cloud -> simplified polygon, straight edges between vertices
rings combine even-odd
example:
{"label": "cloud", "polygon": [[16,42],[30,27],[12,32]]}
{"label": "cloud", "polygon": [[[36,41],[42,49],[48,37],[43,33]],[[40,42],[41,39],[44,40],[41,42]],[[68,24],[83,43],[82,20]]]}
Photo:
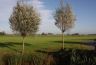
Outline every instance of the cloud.
{"label": "cloud", "polygon": [[[50,32],[55,33],[53,32],[57,29],[55,29],[56,27],[54,25],[54,20],[52,14],[53,14],[53,10],[49,10],[48,7],[46,9],[44,0],[33,0],[32,3],[33,6],[40,12],[41,16],[41,22],[40,26],[39,33],[46,32],[46,33]],[[54,28],[54,29],[53,30],[53,28]]]}
{"label": "cloud", "polygon": [[0,32],[2,32],[3,31],[1,27],[0,28]]}
{"label": "cloud", "polygon": [[12,12],[13,8],[16,4],[16,0],[0,0],[0,28],[1,30],[6,32],[9,33],[10,32],[9,19],[10,16]]}
{"label": "cloud", "polygon": [[[16,4],[15,0],[1,0],[0,3],[0,19],[1,17],[0,21],[1,19],[4,20],[6,20],[7,17],[8,19],[8,17],[12,11],[13,6],[15,6],[15,2]],[[5,19],[4,19],[4,18],[5,18]]]}
{"label": "cloud", "polygon": [[51,17],[52,10],[46,9],[45,5],[44,4],[43,0],[32,0],[32,6],[37,9],[40,14],[41,14],[41,18],[44,19],[46,18],[47,20],[50,16]]}
{"label": "cloud", "polygon": [[[52,29],[57,27],[54,26],[54,21],[52,17],[53,11],[54,10],[49,10],[48,7],[45,6],[45,4],[44,0],[26,0],[28,4],[29,3],[31,5],[33,5],[37,10],[40,14],[41,18],[41,23],[39,27],[39,32],[37,33],[48,32],[52,32],[53,30],[53,32],[57,29]],[[0,27],[3,27],[1,29],[6,32],[9,33],[13,33],[11,32],[12,30],[10,28],[9,22],[9,18],[12,13],[13,9],[13,8],[16,4],[16,1],[18,0],[0,0]]]}

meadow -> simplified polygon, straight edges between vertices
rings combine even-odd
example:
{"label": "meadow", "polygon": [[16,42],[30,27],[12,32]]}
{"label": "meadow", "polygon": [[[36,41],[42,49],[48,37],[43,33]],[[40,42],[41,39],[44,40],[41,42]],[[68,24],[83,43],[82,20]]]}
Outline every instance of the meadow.
{"label": "meadow", "polygon": [[[22,50],[22,37],[18,35],[1,35],[0,38],[0,65],[86,65],[84,64],[91,65],[96,65],[96,51],[95,53],[96,47],[96,35],[66,35],[64,36],[65,46],[64,45],[65,49],[64,50],[60,50],[62,45],[62,39],[60,35],[39,35],[27,36],[25,39],[25,52],[23,58],[21,54],[20,54]],[[20,60],[21,59],[23,60]]]}
{"label": "meadow", "polygon": [[[50,50],[48,49],[53,50],[60,49],[62,45],[62,39],[60,35],[52,35],[54,36],[50,35],[45,35],[47,36],[41,35],[37,35],[35,36],[27,36],[25,39],[25,51],[28,52],[35,52],[37,50],[41,50],[45,49],[46,50]],[[65,35],[64,38],[65,44],[65,48],[80,49],[84,49],[93,50],[94,49],[94,45],[91,45],[91,42],[90,44],[86,44],[88,43],[95,40],[96,39],[96,35],[81,35],[77,36],[75,35],[71,35],[69,36]],[[0,54],[4,52],[17,52],[22,50],[22,37],[21,36],[11,35],[7,36],[9,35],[5,36],[0,36]]]}

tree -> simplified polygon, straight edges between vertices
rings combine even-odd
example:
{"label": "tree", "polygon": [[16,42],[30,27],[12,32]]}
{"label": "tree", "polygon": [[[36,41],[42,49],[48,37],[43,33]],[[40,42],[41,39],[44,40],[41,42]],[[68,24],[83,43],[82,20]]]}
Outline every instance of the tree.
{"label": "tree", "polygon": [[56,21],[55,24],[61,31],[62,33],[62,49],[64,49],[64,33],[65,31],[70,29],[74,26],[75,16],[74,16],[71,8],[69,4],[67,3],[65,7],[63,4],[63,0],[61,0],[61,7],[56,10],[54,17],[55,21]]}
{"label": "tree", "polygon": [[22,53],[24,53],[24,41],[25,37],[29,34],[33,34],[37,32],[39,23],[40,21],[40,16],[39,15],[33,7],[23,3],[22,1],[22,3],[18,2],[17,1],[17,5],[13,8],[13,12],[9,19],[10,26],[13,31],[20,33],[23,38],[23,46]]}
{"label": "tree", "polygon": [[3,30],[1,33],[0,31],[0,35],[6,35],[6,34]]}

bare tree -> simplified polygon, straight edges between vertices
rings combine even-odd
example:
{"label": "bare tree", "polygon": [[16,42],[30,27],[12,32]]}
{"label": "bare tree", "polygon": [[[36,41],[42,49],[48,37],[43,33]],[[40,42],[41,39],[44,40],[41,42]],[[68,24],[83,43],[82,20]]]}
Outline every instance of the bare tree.
{"label": "bare tree", "polygon": [[62,34],[62,49],[64,49],[64,33],[65,31],[70,29],[74,26],[75,16],[74,16],[70,5],[67,3],[66,6],[64,6],[63,1],[64,0],[61,0],[61,4],[60,8],[57,9],[54,16],[55,22],[56,20],[55,25],[61,30]]}
{"label": "bare tree", "polygon": [[25,37],[29,34],[32,34],[33,32],[33,34],[37,32],[39,23],[40,21],[40,16],[39,15],[33,7],[23,3],[24,2],[21,3],[18,1],[16,6],[13,8],[13,12],[9,19],[10,26],[13,31],[20,33],[23,38],[23,45],[22,54],[24,51],[24,41]]}

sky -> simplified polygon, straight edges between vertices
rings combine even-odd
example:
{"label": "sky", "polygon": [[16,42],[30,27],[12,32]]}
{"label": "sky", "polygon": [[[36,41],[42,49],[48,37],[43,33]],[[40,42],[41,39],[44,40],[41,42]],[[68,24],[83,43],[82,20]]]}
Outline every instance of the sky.
{"label": "sky", "polygon": [[[74,14],[76,17],[76,19],[74,27],[69,31],[67,32],[69,33],[73,33],[88,34],[96,34],[96,0],[64,0],[65,3],[68,2],[71,4],[72,10]],[[35,7],[38,11],[40,13],[41,19],[38,32],[39,33],[45,32],[46,33],[53,33],[57,34],[60,33],[60,30],[54,25],[55,21],[53,17],[54,11],[55,13],[56,8],[58,8],[60,4],[59,1],[60,0],[26,0],[28,1],[27,3]],[[12,30],[10,29],[9,18],[12,13],[14,5],[15,7],[16,5],[16,0],[0,0],[0,31],[3,31],[7,33],[12,33]]]}

